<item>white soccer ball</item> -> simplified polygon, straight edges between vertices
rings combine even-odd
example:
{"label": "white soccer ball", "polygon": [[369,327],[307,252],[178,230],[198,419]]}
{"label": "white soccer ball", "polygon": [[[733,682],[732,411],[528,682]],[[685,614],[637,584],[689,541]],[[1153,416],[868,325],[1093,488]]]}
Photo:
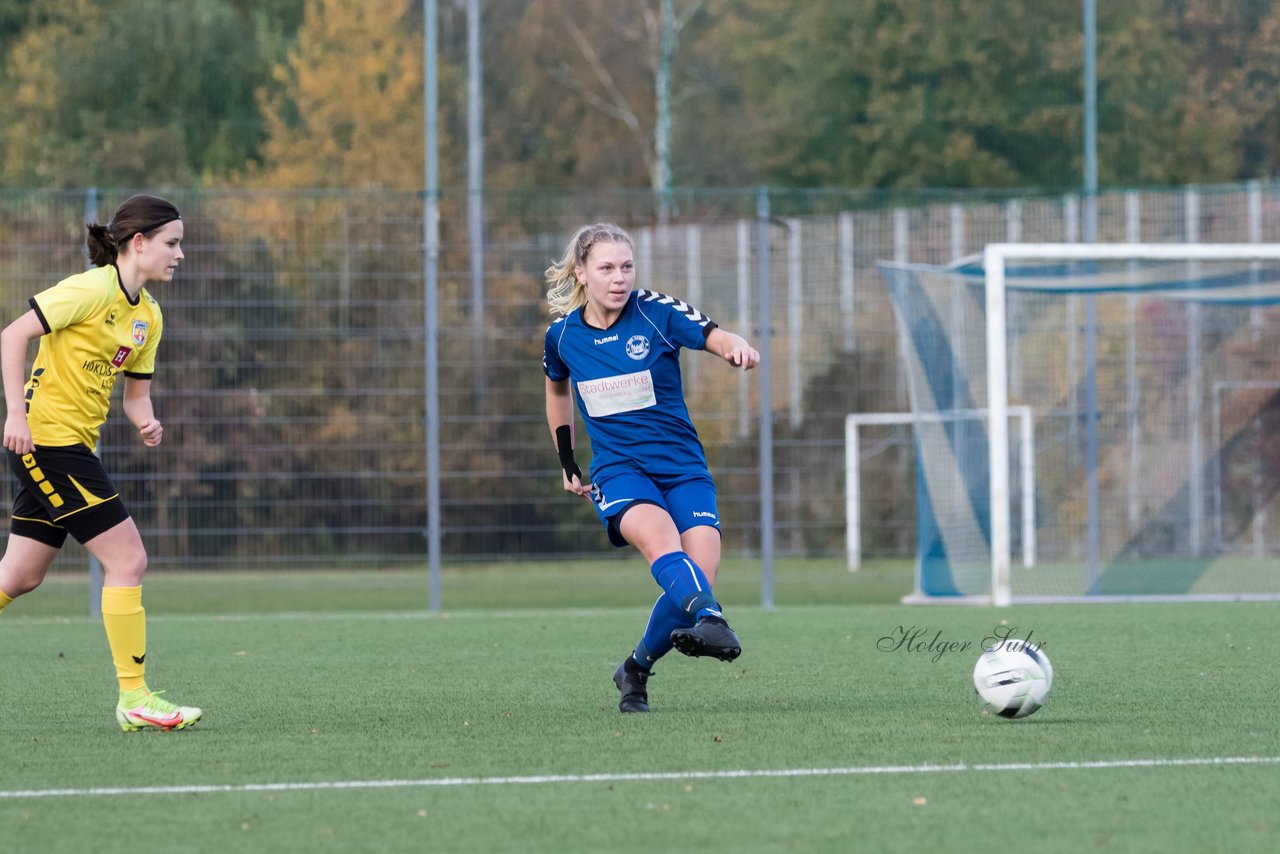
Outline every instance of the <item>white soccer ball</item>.
{"label": "white soccer ball", "polygon": [[986,649],[978,660],[973,673],[974,687],[981,698],[1000,716],[1011,718],[1027,717],[1044,705],[1052,684],[1053,670],[1048,658],[1042,650],[1025,641],[1010,638]]}

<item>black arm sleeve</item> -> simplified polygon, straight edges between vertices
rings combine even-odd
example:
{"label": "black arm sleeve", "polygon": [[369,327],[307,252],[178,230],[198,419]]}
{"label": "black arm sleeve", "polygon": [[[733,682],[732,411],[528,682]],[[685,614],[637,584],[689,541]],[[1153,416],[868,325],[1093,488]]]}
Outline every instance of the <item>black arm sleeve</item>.
{"label": "black arm sleeve", "polygon": [[582,473],[574,458],[572,443],[571,429],[569,425],[561,425],[556,428],[555,433],[557,451],[562,468],[569,480],[576,476],[582,483]]}

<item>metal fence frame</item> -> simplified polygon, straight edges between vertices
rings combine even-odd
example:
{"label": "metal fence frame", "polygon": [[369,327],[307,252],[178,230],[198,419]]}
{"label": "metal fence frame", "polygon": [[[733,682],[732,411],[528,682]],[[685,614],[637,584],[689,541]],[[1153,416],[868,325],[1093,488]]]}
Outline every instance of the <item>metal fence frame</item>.
{"label": "metal fence frame", "polygon": [[[719,486],[727,554],[841,556],[845,548],[843,422],[849,412],[898,412],[908,408],[905,378],[889,302],[874,267],[880,259],[943,264],[994,242],[1078,241],[1081,205],[1077,196],[984,192],[893,194],[855,191],[750,190],[673,191],[670,224],[659,225],[653,195],[644,191],[488,194],[481,262],[485,272],[484,305],[474,306],[466,192],[444,192],[440,200],[439,299],[441,462],[433,473],[423,459],[423,195],[355,191],[171,190],[188,223],[187,260],[173,284],[155,289],[167,322],[154,392],[167,446],[144,454],[117,413],[104,430],[102,451],[144,533],[154,568],[422,566],[426,559],[428,481],[438,477],[443,555],[448,562],[598,557],[608,549],[593,515],[561,502],[555,461],[543,422],[538,361],[546,315],[540,274],[579,224],[607,217],[632,230],[643,284],[693,301],[719,323],[767,346],[770,358],[755,375],[734,376],[708,357],[685,355],[686,389]],[[1099,241],[1189,242],[1280,241],[1280,184],[1254,184],[1103,193],[1099,200]],[[0,298],[15,317],[33,294],[83,266],[83,221],[106,216],[127,191],[0,191]],[[865,484],[881,510],[864,528],[865,555],[912,555],[914,495],[900,474],[911,461],[895,446],[865,463]]]}

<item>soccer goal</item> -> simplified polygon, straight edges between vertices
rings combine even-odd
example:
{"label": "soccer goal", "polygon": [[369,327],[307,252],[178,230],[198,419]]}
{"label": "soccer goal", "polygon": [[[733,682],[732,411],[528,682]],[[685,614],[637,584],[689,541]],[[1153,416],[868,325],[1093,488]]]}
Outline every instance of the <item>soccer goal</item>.
{"label": "soccer goal", "polygon": [[[918,540],[916,599],[922,601],[1020,601],[1280,598],[1280,513],[1270,507],[1280,492],[1280,294],[1280,244],[993,244],[969,262],[946,267],[883,262],[880,268],[894,306],[905,356],[917,450]],[[1016,507],[1010,485],[1020,442],[1010,443],[1010,418],[1024,406],[1035,413],[1032,504],[1034,560],[1011,567]],[[963,508],[963,512],[933,513],[940,506]]]}
{"label": "soccer goal", "polygon": [[[856,413],[847,415],[845,422],[846,522],[847,568],[854,572],[861,567],[862,542],[861,508],[863,503],[862,482],[862,434],[869,428],[911,425],[917,438],[931,430],[946,429],[945,425],[972,421],[979,429],[989,416],[986,410],[960,410],[941,413]],[[1021,557],[1023,566],[1035,566],[1035,551],[1034,426],[1030,406],[1009,406],[1009,416],[1018,423],[1018,440],[1016,462],[1019,488],[1018,505],[1021,524]],[[953,500],[948,507],[935,507],[929,499],[930,491],[924,487],[918,494],[919,513],[926,519],[918,528],[922,533],[937,528],[940,534],[975,528],[976,523],[967,501]],[[947,472],[921,472],[917,480],[924,483],[935,482],[941,477],[954,476],[954,466]],[[936,516],[955,513],[955,523],[937,526]],[[946,494],[955,499],[961,498],[961,490],[947,490]],[[922,465],[938,461],[920,459]],[[917,586],[915,596],[921,595]]]}

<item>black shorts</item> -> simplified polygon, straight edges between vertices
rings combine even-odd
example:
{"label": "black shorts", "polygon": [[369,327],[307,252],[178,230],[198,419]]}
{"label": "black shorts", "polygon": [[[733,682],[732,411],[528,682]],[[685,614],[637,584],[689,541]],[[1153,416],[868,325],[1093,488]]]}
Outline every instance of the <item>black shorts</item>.
{"label": "black shorts", "polygon": [[82,544],[129,518],[129,514],[98,457],[83,444],[62,447],[37,447],[33,453],[20,456],[12,451],[7,451],[10,467],[18,481],[19,487],[14,497],[10,532],[60,549],[69,534]]}

